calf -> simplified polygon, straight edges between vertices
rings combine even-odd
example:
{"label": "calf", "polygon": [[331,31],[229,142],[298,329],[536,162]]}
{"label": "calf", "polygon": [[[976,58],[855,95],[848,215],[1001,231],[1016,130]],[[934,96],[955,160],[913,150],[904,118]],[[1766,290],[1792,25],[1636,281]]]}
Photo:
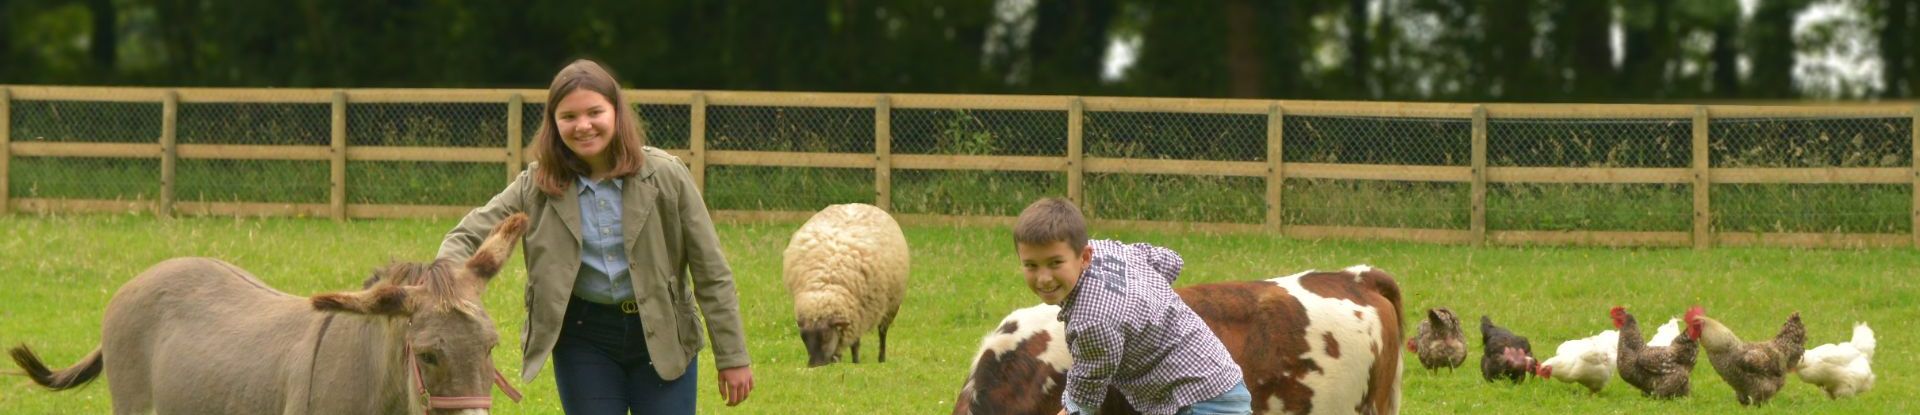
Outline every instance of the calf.
{"label": "calf", "polygon": [[[1400,291],[1391,275],[1365,265],[1325,273],[1312,271],[1263,281],[1213,283],[1178,288],[1177,293],[1204,320],[1242,368],[1257,414],[1353,413],[1370,414],[1396,414],[1399,405],[1400,347],[1402,341]],[[968,379],[957,398],[953,414],[1056,414],[1061,408],[1060,400],[1071,359],[1064,341],[1064,327],[1056,318],[1058,307],[1042,305],[1014,311],[982,343]],[[1108,405],[1100,413],[1136,413],[1110,387]]]}

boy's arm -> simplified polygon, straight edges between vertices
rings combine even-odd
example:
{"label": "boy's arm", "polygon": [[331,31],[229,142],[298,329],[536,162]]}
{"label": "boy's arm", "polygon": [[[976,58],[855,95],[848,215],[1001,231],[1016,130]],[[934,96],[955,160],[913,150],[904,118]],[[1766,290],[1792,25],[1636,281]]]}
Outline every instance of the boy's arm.
{"label": "boy's arm", "polygon": [[1184,260],[1178,253],[1170,249],[1143,243],[1136,243],[1129,247],[1146,258],[1149,265],[1158,273],[1165,278],[1169,285],[1174,284],[1184,267]]}
{"label": "boy's arm", "polygon": [[1118,369],[1125,345],[1125,339],[1116,325],[1118,321],[1097,321],[1103,316],[1115,316],[1119,313],[1086,313],[1090,315],[1078,315],[1074,318],[1096,319],[1085,327],[1069,336],[1069,346],[1074,361],[1068,373],[1068,392],[1063,403],[1068,408],[1076,407],[1090,411],[1096,411],[1102,407],[1111,378]]}

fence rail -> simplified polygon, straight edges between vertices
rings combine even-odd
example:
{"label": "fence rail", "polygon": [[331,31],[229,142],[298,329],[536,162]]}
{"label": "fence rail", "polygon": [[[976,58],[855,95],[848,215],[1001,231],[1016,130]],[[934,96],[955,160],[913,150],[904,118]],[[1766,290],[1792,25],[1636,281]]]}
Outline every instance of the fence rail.
{"label": "fence rail", "polygon": [[[867,202],[894,210],[906,223],[1007,224],[1018,205],[1036,195],[1063,194],[1081,204],[1100,226],[1282,234],[1290,237],[1398,240],[1454,244],[1648,246],[1772,245],[1814,247],[1920,246],[1920,114],[1914,106],[1885,104],[1794,106],[1488,104],[1028,96],[700,91],[626,91],[657,144],[685,161],[708,197],[743,198],[744,202],[715,207],[723,220],[803,219],[818,203],[753,199],[755,193],[782,191],[830,202]],[[0,85],[0,212],[148,212],[169,215],[257,215],[362,218],[457,216],[483,201],[467,194],[490,194],[530,162],[522,147],[539,123],[545,90],[116,88]],[[1797,216],[1877,216],[1866,225],[1786,226]],[[1612,212],[1659,219],[1660,225],[1638,226],[1630,217],[1591,229],[1589,221]],[[864,182],[864,190],[832,193],[835,178]],[[1395,222],[1394,212],[1433,215],[1432,220]],[[251,193],[222,190],[236,186],[292,189]],[[473,185],[472,165],[494,165]],[[716,189],[715,175],[746,177]],[[1157,212],[1133,212],[1129,205],[1156,203]],[[1371,212],[1368,220],[1345,220],[1357,212]],[[273,194],[256,201],[236,194]],[[1855,205],[1881,210],[1844,211]]]}

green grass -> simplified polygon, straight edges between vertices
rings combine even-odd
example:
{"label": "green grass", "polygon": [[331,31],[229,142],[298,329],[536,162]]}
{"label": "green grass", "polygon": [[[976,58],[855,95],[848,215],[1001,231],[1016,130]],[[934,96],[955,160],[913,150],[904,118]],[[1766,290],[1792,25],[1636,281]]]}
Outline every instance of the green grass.
{"label": "green grass", "polygon": [[[1698,303],[1748,338],[1769,337],[1787,313],[1800,310],[1808,327],[1810,345],[1843,341],[1854,321],[1872,322],[1880,337],[1877,388],[1856,400],[1830,401],[1816,389],[1794,378],[1773,404],[1752,413],[1886,414],[1916,412],[1908,397],[1920,395],[1920,386],[1904,376],[1920,367],[1906,346],[1920,341],[1911,322],[1920,320],[1920,284],[1911,275],[1920,265],[1920,253],[1913,250],[1803,250],[1719,247],[1709,251],[1575,248],[1475,248],[1378,242],[1311,242],[1259,236],[1095,230],[1095,236],[1154,242],[1180,250],[1189,262],[1181,284],[1264,278],[1301,270],[1369,263],[1397,274],[1410,315],[1432,306],[1449,306],[1470,320],[1484,314],[1531,339],[1544,354],[1561,341],[1607,329],[1606,308],[1627,305],[1650,322]],[[722,225],[719,230],[736,274],[758,388],[744,406],[727,410],[716,404],[711,357],[703,357],[700,379],[702,413],[755,414],[923,414],[948,412],[980,337],[1010,310],[1037,302],[1018,278],[1004,228],[908,227],[915,269],[885,364],[841,364],[809,370],[792,319],[791,304],[779,280],[779,254],[798,223]],[[134,215],[40,216],[0,216],[0,286],[9,297],[0,307],[0,345],[31,344],[53,365],[68,365],[95,347],[102,309],[116,287],[143,269],[170,256],[212,256],[234,262],[287,293],[305,294],[354,288],[371,269],[390,260],[427,260],[452,220],[392,220],[337,223],[325,220],[202,218],[163,220]],[[1728,388],[1705,363],[1695,368],[1693,397],[1675,401],[1647,401],[1618,379],[1597,397],[1572,384],[1531,382],[1518,386],[1483,383],[1473,370],[1429,373],[1410,360],[1404,383],[1404,413],[1741,413]],[[22,377],[6,375],[0,383],[0,413],[109,413],[107,384],[57,394],[40,390]],[[519,288],[526,277],[517,256],[485,301],[503,332],[503,346],[493,357],[511,378],[517,375],[516,334],[523,323]],[[559,408],[550,372],[525,387],[527,402],[496,401],[501,414],[558,414]]]}

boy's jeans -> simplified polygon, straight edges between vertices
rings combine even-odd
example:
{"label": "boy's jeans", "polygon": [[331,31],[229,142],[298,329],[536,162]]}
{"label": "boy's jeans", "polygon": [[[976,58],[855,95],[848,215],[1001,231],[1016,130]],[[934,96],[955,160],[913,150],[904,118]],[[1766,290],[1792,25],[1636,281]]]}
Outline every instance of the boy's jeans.
{"label": "boy's jeans", "polygon": [[1218,396],[1193,404],[1178,411],[1176,415],[1252,415],[1251,396],[1244,382],[1237,384],[1232,388]]}
{"label": "boy's jeans", "polygon": [[[1251,395],[1244,382],[1241,382],[1220,395],[1180,409],[1176,414],[1181,415],[1252,415],[1251,402]],[[1069,401],[1063,401],[1067,413],[1074,415],[1085,415],[1086,413]]]}

